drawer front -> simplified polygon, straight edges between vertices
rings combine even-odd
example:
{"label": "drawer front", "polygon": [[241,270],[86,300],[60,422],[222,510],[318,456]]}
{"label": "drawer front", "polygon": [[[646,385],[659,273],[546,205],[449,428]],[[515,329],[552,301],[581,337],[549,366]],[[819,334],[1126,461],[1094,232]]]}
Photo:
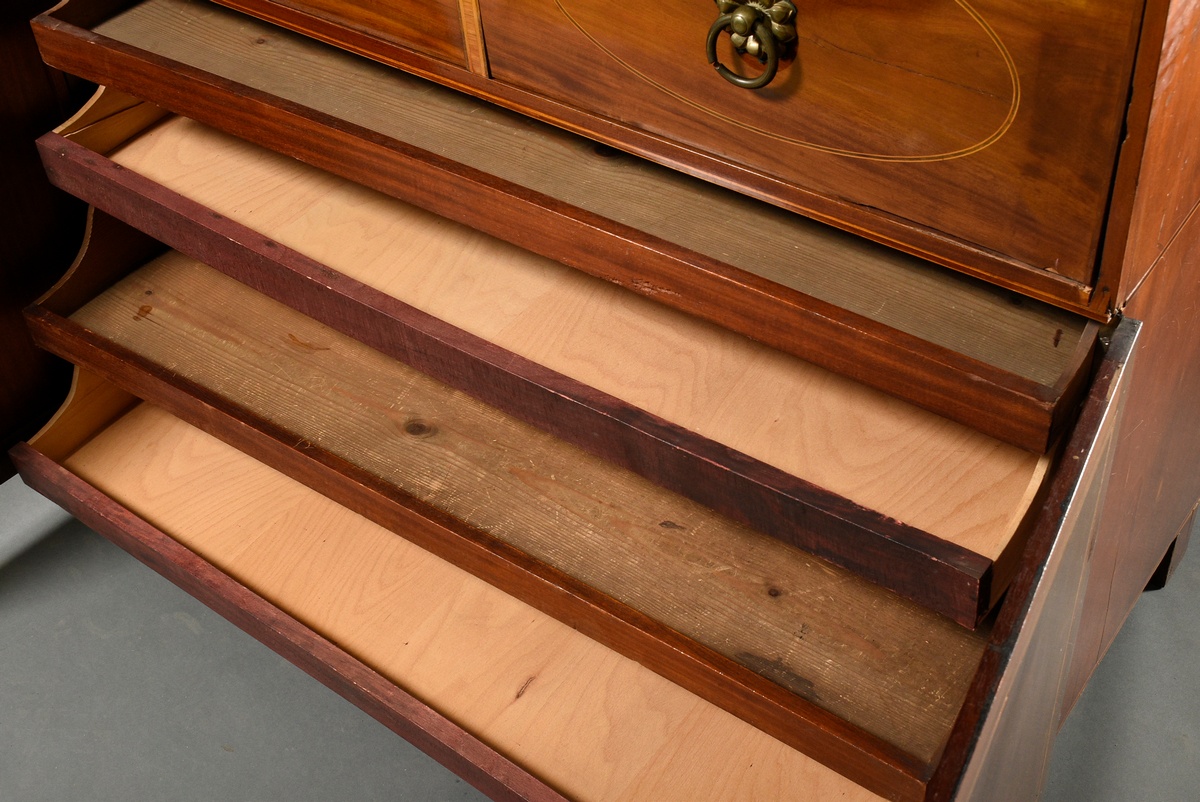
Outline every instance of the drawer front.
{"label": "drawer front", "polygon": [[1011,4],[994,0],[903,0],[881,4],[818,0],[797,4],[795,46],[770,85],[756,91],[733,85],[708,64],[705,41],[712,36],[720,62],[749,77],[763,68],[733,54],[728,31],[712,28],[721,11],[713,3],[679,0],[625,7],[589,0],[482,0],[482,11],[493,78],[678,143],[699,153],[670,158],[788,205],[971,270],[1019,276],[1030,268],[1086,285],[1092,280],[1141,14],[1141,2]]}
{"label": "drawer front", "polygon": [[413,0],[218,0],[223,4],[354,50],[371,54],[378,53],[403,61],[407,60],[401,51],[413,51],[462,67],[469,66],[458,0],[430,0],[418,3]]}

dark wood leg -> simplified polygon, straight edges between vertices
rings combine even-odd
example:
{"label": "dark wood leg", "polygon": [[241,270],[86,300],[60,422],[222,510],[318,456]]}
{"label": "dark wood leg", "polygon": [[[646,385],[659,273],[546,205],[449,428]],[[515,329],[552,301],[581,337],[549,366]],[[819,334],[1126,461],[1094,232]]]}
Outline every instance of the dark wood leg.
{"label": "dark wood leg", "polygon": [[1192,512],[1176,537],[1168,547],[1161,562],[1145,587],[1145,591],[1154,591],[1164,588],[1181,561],[1186,551],[1195,522],[1197,508],[1193,508]]}

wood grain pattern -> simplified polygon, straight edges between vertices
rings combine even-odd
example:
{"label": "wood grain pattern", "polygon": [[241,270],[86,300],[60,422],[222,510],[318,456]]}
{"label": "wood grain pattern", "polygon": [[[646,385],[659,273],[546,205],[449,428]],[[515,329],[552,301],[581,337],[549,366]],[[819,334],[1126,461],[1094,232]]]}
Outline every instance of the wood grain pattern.
{"label": "wood grain pattern", "polygon": [[[63,186],[89,199],[98,196],[107,209],[207,264],[431,376],[603,458],[770,535],[852,569],[856,573],[973,628],[1003,590],[1010,568],[858,505],[798,477],[788,474],[472,335],[331,269],[204,207],[66,141],[50,137],[42,142],[51,174]],[[102,264],[92,271],[73,271],[46,307],[67,315],[116,274]],[[137,241],[137,229],[111,232],[117,242]],[[1005,552],[1015,552],[1020,538],[1013,538]]]}
{"label": "wood grain pattern", "polygon": [[[677,424],[882,513],[993,559],[1003,552],[1045,469],[1045,461],[715,328],[391,200],[178,120],[113,155],[118,161],[170,186],[169,170],[185,176],[187,194],[219,213],[264,228],[272,239],[469,332]],[[223,179],[231,172],[245,178],[236,184]]]}
{"label": "wood grain pattern", "polygon": [[[714,154],[792,186],[891,215],[972,246],[1091,285],[1141,19],[1142,2],[1113,2],[1093,7],[1046,4],[1031,12],[1004,2],[908,2],[869,7],[816,0],[797,13],[800,42],[794,70],[786,70],[767,91],[749,92],[730,86],[708,66],[702,45],[717,12],[703,13],[685,0],[657,3],[635,15],[616,13],[603,3],[580,0],[482,0],[493,78]],[[557,40],[558,48],[528,47],[527,32],[532,26]],[[818,213],[828,212],[818,197],[791,202]],[[799,194],[782,188],[780,204]],[[1079,116],[1059,113],[1069,105]]]}
{"label": "wood grain pattern", "polygon": [[40,453],[55,461],[65,460],[95,435],[138,403],[138,399],[92,372],[76,369],[66,399],[42,429],[30,439]]}
{"label": "wood grain pattern", "polygon": [[67,320],[48,326],[34,318],[43,346],[102,373],[123,388],[162,404],[168,411],[223,438],[256,459],[284,468],[290,475],[341,504],[353,507],[375,522],[403,534],[423,548],[486,579],[505,592],[527,601],[576,629],[640,660],[652,661],[662,676],[707,698],[720,701],[739,716],[754,721],[757,728],[793,746],[802,745],[806,755],[828,765],[838,766],[863,785],[903,799],[918,799],[927,767],[899,750],[799,698],[778,685],[572,579],[402,493],[353,465],[320,449],[309,447],[244,409],[238,409],[198,385],[170,375],[131,352],[100,340]]}
{"label": "wood grain pattern", "polygon": [[1132,215],[1121,290],[1127,299],[1126,314],[1146,322],[1139,359],[1140,382],[1131,390],[1130,422],[1119,446],[1120,451],[1096,551],[1096,580],[1088,587],[1084,619],[1071,668],[1068,708],[1076,700],[1168,549],[1192,513],[1200,493],[1193,466],[1199,449],[1194,422],[1195,397],[1200,390],[1194,332],[1199,324],[1200,285],[1196,284],[1194,266],[1200,258],[1200,217],[1197,213],[1197,161],[1195,157],[1195,125],[1200,88],[1200,60],[1194,52],[1199,10],[1194,3],[1165,3],[1147,36],[1161,35],[1163,44],[1147,51],[1144,80],[1135,87],[1134,99],[1148,115],[1140,130],[1134,129],[1133,144],[1144,147],[1139,171],[1128,177],[1126,220]]}
{"label": "wood grain pattern", "polygon": [[1129,225],[1129,239],[1124,259],[1123,296],[1127,301],[1169,246],[1200,201],[1200,160],[1197,156],[1195,128],[1200,116],[1200,53],[1196,45],[1196,32],[1200,27],[1200,8],[1195,3],[1171,2],[1161,47],[1136,195]]}
{"label": "wood grain pattern", "polygon": [[729,523],[474,402],[183,257],[171,255],[147,266],[72,316],[75,322],[276,426],[291,441],[329,453],[697,641],[929,763],[935,758],[957,709],[958,693],[972,673],[981,639],[815,560]]}
{"label": "wood grain pattern", "polygon": [[[431,706],[443,716],[574,799],[780,799],[804,792],[862,801],[878,798],[629,661],[215,440],[149,406],[141,406],[70,459],[68,468],[201,557],[184,565],[208,563],[286,614],[328,641],[362,664]],[[128,512],[115,522],[130,529]],[[202,575],[220,581],[210,568]]]}
{"label": "wood grain pattern", "polygon": [[[104,30],[120,37],[127,26],[143,45],[223,74],[233,69],[240,80],[301,104],[283,106],[240,83],[213,103],[213,74],[164,98],[164,90],[188,79],[189,71],[175,62],[169,68],[134,50],[116,71],[112,53],[98,74],[79,49],[41,28],[47,54],[98,80],[132,88],[167,105],[277,148],[407,199],[726,326],[1034,450],[1044,450],[1072,399],[1057,395],[1066,372],[1080,363],[1070,358],[1081,325],[1036,305],[1014,310],[1012,296],[971,284],[956,285],[935,269],[767,209],[630,159],[605,159],[583,143],[385,70],[210,8],[182,28],[170,24],[190,6],[146,4],[104,25]],[[734,216],[729,228],[755,231],[771,247],[731,250],[726,230],[710,221]],[[407,158],[402,143],[379,136],[415,139],[422,151]],[[663,217],[661,208],[689,210],[704,207],[713,211]],[[295,82],[295,70],[328,80]],[[321,117],[320,108],[350,118],[349,122]],[[484,146],[468,132],[486,129]],[[475,170],[497,171],[500,177],[482,178]],[[106,53],[122,46],[105,41]],[[345,152],[331,155],[333,141]],[[322,86],[339,87],[332,96]]]}
{"label": "wood grain pattern", "polygon": [[[145,3],[96,28],[100,33],[321,111],[337,114],[338,118],[469,166],[751,273],[1048,386],[1065,372],[1069,353],[1083,328],[1079,319],[1037,304],[1015,308],[1011,295],[974,282],[949,280],[945,272],[913,259],[654,166],[547,127],[524,121],[465,97],[287,36],[183,3]],[[287,71],[301,69],[310,79],[300,84],[287,78]],[[275,33],[267,43],[257,44],[253,34]],[[178,19],[187,21],[188,37],[179,36]]]}
{"label": "wood grain pattern", "polygon": [[56,133],[70,138],[81,145],[97,152],[108,152],[141,133],[156,122],[170,114],[164,110],[117,91],[99,88],[77,113],[55,128]]}
{"label": "wood grain pattern", "polygon": [[[763,93],[746,92],[726,85],[707,65],[702,43],[717,12],[704,13],[685,3],[659,3],[634,15],[618,14],[602,3],[568,2],[515,3],[492,0],[483,4],[493,73],[500,81],[660,137],[696,149],[771,181],[776,201],[869,231],[871,214],[959,240],[934,249],[974,266],[1005,256],[1090,285],[1141,17],[1141,3],[1108,4],[1083,11],[1058,5],[1041,7],[1033,17],[1001,2],[915,2],[885,9],[826,3],[808,4],[798,15],[801,34],[797,65]],[[966,152],[959,158],[881,162],[841,156],[842,151],[924,156]],[[542,47],[531,40],[533,29],[557,44]],[[709,174],[728,182],[730,170],[717,166]],[[1069,102],[1080,114],[1065,117],[1056,111]],[[1045,56],[1047,39],[1054,39],[1054,59]]]}
{"label": "wood grain pattern", "polygon": [[490,77],[480,12],[477,0],[459,0],[461,22],[463,29],[464,45],[469,69],[476,74],[485,77]]}
{"label": "wood grain pattern", "polygon": [[287,26],[293,30],[363,52],[382,52],[402,56],[408,51],[415,51],[460,67],[470,66],[458,0],[297,0],[219,0],[228,6],[253,13],[264,19]]}

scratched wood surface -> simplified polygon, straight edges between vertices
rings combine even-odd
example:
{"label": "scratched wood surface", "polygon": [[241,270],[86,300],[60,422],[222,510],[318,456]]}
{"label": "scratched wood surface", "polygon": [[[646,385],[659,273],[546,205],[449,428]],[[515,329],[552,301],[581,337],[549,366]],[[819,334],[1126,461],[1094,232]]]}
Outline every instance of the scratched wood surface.
{"label": "scratched wood surface", "polygon": [[343,458],[411,495],[646,614],[929,763],[940,751],[979,657],[983,639],[828,564],[745,529],[449,389],[181,255],[171,253],[142,268],[71,317],[75,322],[268,420],[296,438]]}
{"label": "scratched wood surface", "polygon": [[185,120],[176,118],[111,154],[114,160],[318,261],[472,333],[648,411],[870,508],[994,560],[1004,555],[1042,477],[1048,461],[830,373],[408,205]]}
{"label": "scratched wood surface", "polygon": [[867,802],[876,796],[632,662],[233,449],[149,405],[142,405],[90,441],[67,461],[67,467],[191,549],[574,799],[751,800],[791,798],[804,795]]}

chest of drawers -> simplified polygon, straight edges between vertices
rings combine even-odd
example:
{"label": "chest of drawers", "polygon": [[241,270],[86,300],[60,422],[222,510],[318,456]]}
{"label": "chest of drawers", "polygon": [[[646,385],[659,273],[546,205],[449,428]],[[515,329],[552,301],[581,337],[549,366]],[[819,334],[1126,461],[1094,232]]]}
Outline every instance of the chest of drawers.
{"label": "chest of drawers", "polygon": [[[79,366],[70,398],[43,432],[13,453],[28,481],[498,798],[768,798],[1017,799],[1035,795],[1055,729],[1150,574],[1177,556],[1199,491],[1183,473],[1200,440],[1187,405],[1195,386],[1195,177],[1193,7],[1081,7],[1068,34],[1056,5],[1025,19],[999,8],[854,9],[877,25],[903,14],[911,26],[892,41],[825,8],[798,13],[799,44],[774,85],[758,92],[706,83],[646,61],[650,40],[673,54],[713,23],[665,24],[666,6],[638,21],[664,38],[626,37],[620,15],[568,4],[465,4],[416,10],[363,4],[236,4],[297,33],[210,3],[153,0],[138,4],[71,0],[34,23],[48,62],[107,87],[39,147],[52,182],[94,205],[84,250],[61,283],[26,313],[38,343]],[[861,66],[851,89],[839,87],[840,53]],[[385,67],[310,39],[308,34],[385,61]],[[888,86],[895,104],[856,115]],[[518,45],[528,30],[544,33],[542,47]]]}

